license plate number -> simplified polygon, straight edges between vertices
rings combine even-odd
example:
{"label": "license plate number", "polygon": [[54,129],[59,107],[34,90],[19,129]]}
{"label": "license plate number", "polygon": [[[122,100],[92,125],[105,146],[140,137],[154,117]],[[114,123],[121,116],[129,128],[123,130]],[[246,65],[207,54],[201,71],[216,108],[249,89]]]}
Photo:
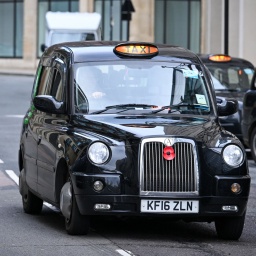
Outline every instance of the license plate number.
{"label": "license plate number", "polygon": [[164,213],[198,213],[199,211],[199,202],[194,200],[141,200],[141,212],[145,212]]}

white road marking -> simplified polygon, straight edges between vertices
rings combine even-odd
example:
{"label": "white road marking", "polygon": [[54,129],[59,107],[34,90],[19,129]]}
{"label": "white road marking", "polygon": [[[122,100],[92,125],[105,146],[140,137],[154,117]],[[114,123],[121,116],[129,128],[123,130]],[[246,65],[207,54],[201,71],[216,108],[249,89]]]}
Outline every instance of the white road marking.
{"label": "white road marking", "polygon": [[5,117],[18,118],[23,118],[25,116],[23,115],[5,115]]}
{"label": "white road marking", "polygon": [[1,189],[3,187],[14,186],[16,185],[13,180],[8,177],[7,176],[4,172],[2,172],[1,168],[0,170],[0,185]]}
{"label": "white road marking", "polygon": [[129,251],[126,251],[121,249],[117,249],[116,252],[118,252],[120,255],[125,256],[136,256],[134,254]]}
{"label": "white road marking", "polygon": [[0,158],[0,162],[1,164],[4,163]]}
{"label": "white road marking", "polygon": [[[19,177],[13,172],[15,171],[9,170],[5,170],[5,171],[10,178],[18,185],[19,185]],[[56,207],[46,202],[44,202],[44,205],[51,209],[52,210],[56,212],[60,212]]]}
{"label": "white road marking", "polygon": [[[18,185],[19,185],[19,177],[17,176],[13,170],[5,170],[5,171],[10,178]],[[135,256],[132,252],[120,249],[117,249],[116,252],[123,256]],[[44,202],[44,205],[51,209],[52,210],[56,212],[60,212],[59,209],[58,209],[54,206],[46,202]]]}
{"label": "white road marking", "polygon": [[18,185],[19,185],[19,180],[18,176],[13,172],[15,171],[9,170],[5,170],[5,171],[12,180]]}
{"label": "white road marking", "polygon": [[46,202],[42,203],[47,207],[54,211],[59,213],[61,211],[59,209],[52,205]]}

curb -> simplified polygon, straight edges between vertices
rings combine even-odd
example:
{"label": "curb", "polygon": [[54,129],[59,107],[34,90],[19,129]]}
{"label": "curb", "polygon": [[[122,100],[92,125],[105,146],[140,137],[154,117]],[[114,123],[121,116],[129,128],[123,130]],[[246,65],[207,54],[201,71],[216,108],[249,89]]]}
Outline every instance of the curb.
{"label": "curb", "polygon": [[18,69],[14,70],[0,69],[0,75],[13,75],[28,76],[34,76],[36,74],[36,70],[20,70]]}

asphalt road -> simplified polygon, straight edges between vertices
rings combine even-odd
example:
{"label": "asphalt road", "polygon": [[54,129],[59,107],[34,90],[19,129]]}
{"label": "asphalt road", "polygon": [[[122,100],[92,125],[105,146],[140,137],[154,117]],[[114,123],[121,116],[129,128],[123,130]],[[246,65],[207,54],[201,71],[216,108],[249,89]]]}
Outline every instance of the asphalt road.
{"label": "asphalt road", "polygon": [[33,77],[27,76],[0,75],[0,87],[1,91],[0,98],[0,173],[0,256],[7,256],[17,255],[22,256],[60,255],[93,256],[119,255],[128,256],[158,256],[175,255],[190,256],[194,255],[198,256],[213,255],[217,256],[236,255],[256,255],[256,165],[250,158],[248,162],[252,179],[251,190],[244,231],[239,241],[224,241],[217,238],[213,223],[185,223],[181,221],[174,221],[131,218],[127,219],[107,218],[93,218],[90,233],[86,236],[68,236],[64,227],[64,220],[60,213],[47,205],[44,205],[42,214],[33,216],[24,213],[17,184],[18,180],[18,155],[19,139],[22,117],[29,105],[30,97],[33,81]]}

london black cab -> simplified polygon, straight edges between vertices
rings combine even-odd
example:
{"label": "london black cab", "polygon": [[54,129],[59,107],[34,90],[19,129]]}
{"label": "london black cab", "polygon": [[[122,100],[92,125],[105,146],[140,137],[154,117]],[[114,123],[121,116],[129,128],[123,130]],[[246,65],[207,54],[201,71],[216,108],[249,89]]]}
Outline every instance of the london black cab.
{"label": "london black cab", "polygon": [[249,147],[251,150],[251,155],[255,162],[256,164],[256,74],[255,72],[253,79],[250,89],[246,92],[243,101],[243,113],[242,128],[243,138],[245,145]]}
{"label": "london black cab", "polygon": [[246,145],[243,140],[242,128],[241,125],[243,117],[242,115],[243,107],[243,98],[246,91],[249,90],[254,73],[254,65],[247,60],[240,58],[233,57],[229,55],[223,54],[200,54],[199,56],[210,72],[212,77],[215,93],[218,98],[217,100],[221,103],[223,97],[232,97],[238,100],[238,111],[232,115],[225,116],[220,118],[220,122],[223,127],[227,130],[234,134]]}
{"label": "london black cab", "polygon": [[209,72],[196,55],[185,49],[168,45],[158,45],[136,42],[103,42],[74,42],[55,45],[48,48],[41,57],[35,77],[31,100],[31,105],[24,117],[20,139],[19,160],[20,174],[19,181],[24,211],[31,214],[41,213],[43,200],[59,208],[65,219],[65,228],[70,235],[87,234],[90,227],[90,216],[98,215],[156,217],[165,217],[193,221],[215,222],[218,237],[225,239],[239,239],[243,230],[250,187],[250,180],[246,156],[243,146],[236,136],[224,130],[219,123],[219,116],[229,115],[237,112],[237,101],[233,99],[223,100],[221,104],[217,105]]}

